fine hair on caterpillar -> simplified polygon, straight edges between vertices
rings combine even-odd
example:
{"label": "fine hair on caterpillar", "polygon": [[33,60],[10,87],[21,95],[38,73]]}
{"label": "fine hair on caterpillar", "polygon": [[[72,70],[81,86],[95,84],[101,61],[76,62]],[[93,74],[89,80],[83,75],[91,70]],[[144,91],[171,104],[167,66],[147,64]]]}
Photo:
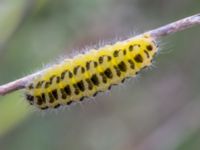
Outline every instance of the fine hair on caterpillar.
{"label": "fine hair on caterpillar", "polygon": [[114,44],[106,45],[101,47],[97,49],[91,49],[83,54],[79,54],[75,56],[71,59],[65,59],[61,62],[52,66],[47,68],[38,75],[27,84],[25,90],[25,96],[28,102],[33,105],[42,110],[49,109],[53,109],[57,108],[61,106],[66,106],[71,105],[75,103],[84,101],[87,98],[96,96],[100,92],[104,92],[110,89],[114,85],[124,82],[127,78],[134,77],[142,70],[152,65],[152,62],[158,50],[157,42],[148,34],[143,34],[143,35],[128,39],[123,41],[119,41]]}

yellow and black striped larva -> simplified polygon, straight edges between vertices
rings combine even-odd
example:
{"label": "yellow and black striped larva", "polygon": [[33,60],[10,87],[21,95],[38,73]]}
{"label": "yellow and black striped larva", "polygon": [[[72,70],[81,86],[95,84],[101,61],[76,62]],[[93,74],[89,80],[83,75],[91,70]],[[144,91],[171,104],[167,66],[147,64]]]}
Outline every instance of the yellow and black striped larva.
{"label": "yellow and black striped larva", "polygon": [[81,101],[87,97],[95,96],[98,92],[107,90],[111,88],[111,86],[119,83],[123,81],[129,77],[133,77],[142,69],[151,65],[152,60],[157,52],[158,48],[154,39],[148,34],[143,34],[145,35],[135,37],[127,40],[118,42],[112,45],[107,45],[96,50],[94,49],[89,50],[86,54],[80,54],[71,59],[67,59],[60,63],[48,68],[39,75],[29,82],[26,86],[25,92],[26,98],[30,104],[35,106],[42,110],[50,108],[57,108],[62,105],[69,105],[74,102]]}

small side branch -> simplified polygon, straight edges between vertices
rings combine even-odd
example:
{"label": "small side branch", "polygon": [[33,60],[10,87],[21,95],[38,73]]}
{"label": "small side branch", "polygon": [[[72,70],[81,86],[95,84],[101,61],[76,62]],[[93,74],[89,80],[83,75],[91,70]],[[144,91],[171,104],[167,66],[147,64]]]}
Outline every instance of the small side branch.
{"label": "small side branch", "polygon": [[[159,37],[167,36],[167,35],[181,31],[191,27],[195,25],[200,25],[200,14],[196,14],[196,15],[191,16],[174,22],[163,26],[149,31],[145,33],[148,33],[153,37],[156,39],[161,38]],[[26,76],[22,78],[6,84],[1,86],[0,87],[0,95],[4,95],[17,90],[25,88],[25,85],[31,80],[39,74],[40,72]]]}

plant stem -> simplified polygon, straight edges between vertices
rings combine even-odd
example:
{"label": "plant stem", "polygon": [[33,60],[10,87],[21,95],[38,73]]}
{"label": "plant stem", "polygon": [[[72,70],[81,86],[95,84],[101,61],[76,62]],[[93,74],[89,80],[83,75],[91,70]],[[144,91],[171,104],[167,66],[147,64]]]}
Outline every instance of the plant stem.
{"label": "plant stem", "polygon": [[[197,15],[190,16],[174,22],[163,26],[149,31],[142,34],[146,34],[146,33],[150,34],[153,38],[157,39],[164,36],[184,30],[191,27],[195,25],[200,25],[200,14],[195,14]],[[25,88],[25,86],[28,82],[41,73],[42,72],[39,72],[32,74],[19,79],[3,85],[1,86],[0,87],[0,95],[4,95],[17,90]]]}

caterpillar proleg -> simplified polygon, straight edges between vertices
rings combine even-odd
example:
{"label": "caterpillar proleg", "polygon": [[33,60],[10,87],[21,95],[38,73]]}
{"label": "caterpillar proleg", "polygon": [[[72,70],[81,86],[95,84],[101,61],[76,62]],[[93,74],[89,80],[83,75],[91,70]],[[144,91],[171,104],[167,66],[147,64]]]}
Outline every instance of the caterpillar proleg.
{"label": "caterpillar proleg", "polygon": [[85,98],[89,97],[94,96],[99,92],[105,91],[111,88],[111,86],[119,83],[124,81],[127,77],[133,77],[141,70],[151,65],[153,59],[158,50],[156,42],[150,35],[144,33],[144,35],[135,37],[124,41],[120,41],[112,45],[106,45],[98,49],[92,49],[84,54],[79,54],[71,59],[66,59],[59,63],[48,68],[40,74],[27,84],[25,90],[25,94],[26,98],[30,104],[35,106],[42,110],[50,108],[57,108],[62,105],[69,105],[74,102],[81,101]]}

